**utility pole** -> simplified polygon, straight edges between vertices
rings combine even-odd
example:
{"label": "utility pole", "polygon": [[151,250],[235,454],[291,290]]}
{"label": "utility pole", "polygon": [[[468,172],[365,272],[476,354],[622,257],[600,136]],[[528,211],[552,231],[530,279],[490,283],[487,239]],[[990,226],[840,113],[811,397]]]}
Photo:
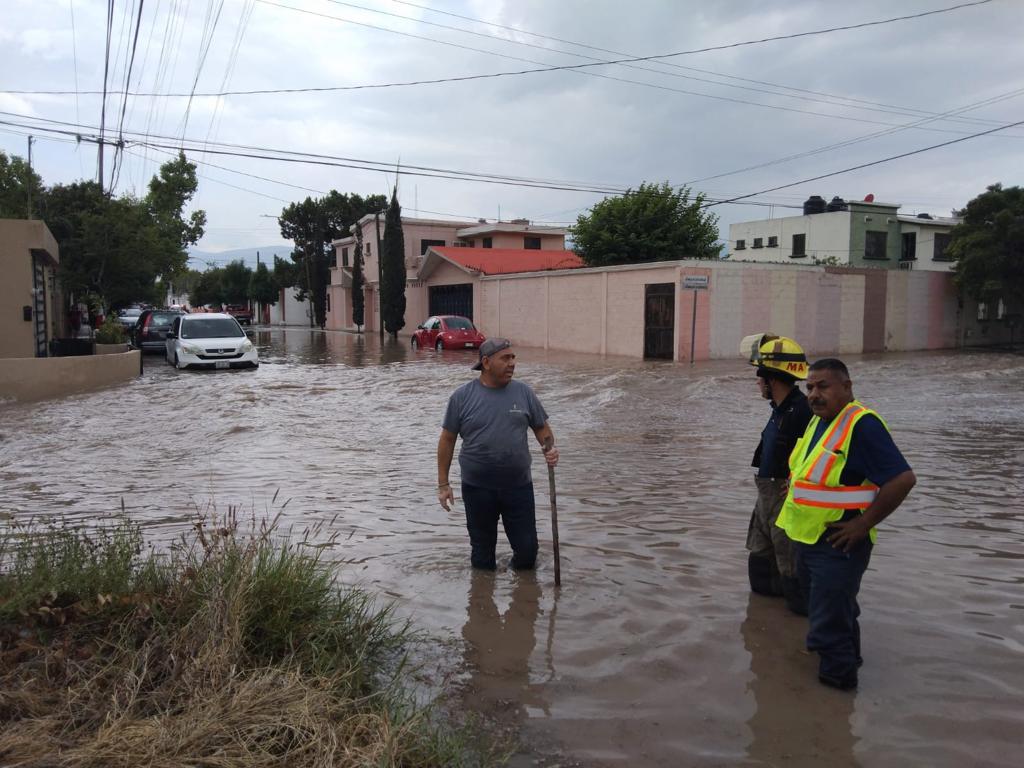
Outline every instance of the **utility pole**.
{"label": "utility pole", "polygon": [[380,229],[380,212],[375,212],[375,227],[377,250],[378,272],[378,315],[379,337],[382,343],[384,338],[384,326],[382,310],[382,302],[383,292],[382,277],[383,273],[382,266],[381,240]]}
{"label": "utility pole", "polygon": [[32,181],[31,177],[32,173],[32,146],[34,139],[32,135],[29,135],[27,139],[28,143],[28,154],[27,158],[28,162],[29,175],[27,187],[27,217],[30,221],[33,217],[32,208]]}

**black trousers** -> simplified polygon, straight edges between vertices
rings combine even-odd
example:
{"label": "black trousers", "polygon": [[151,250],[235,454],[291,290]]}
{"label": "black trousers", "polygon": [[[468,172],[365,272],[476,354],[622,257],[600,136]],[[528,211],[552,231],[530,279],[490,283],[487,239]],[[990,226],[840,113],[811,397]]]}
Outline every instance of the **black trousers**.
{"label": "black trousers", "polygon": [[467,527],[472,548],[471,561],[473,567],[492,570],[496,568],[497,525],[500,517],[507,539],[513,551],[512,567],[516,569],[532,569],[535,565],[538,548],[536,525],[534,491],[532,484],[509,489],[489,489],[462,483],[461,487],[466,513]]}

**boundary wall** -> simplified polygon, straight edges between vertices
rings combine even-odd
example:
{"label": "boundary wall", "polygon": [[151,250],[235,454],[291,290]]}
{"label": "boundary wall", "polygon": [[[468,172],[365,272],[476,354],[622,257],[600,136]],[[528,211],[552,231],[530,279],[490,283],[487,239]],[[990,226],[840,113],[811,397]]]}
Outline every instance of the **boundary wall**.
{"label": "boundary wall", "polygon": [[[794,338],[812,355],[937,349],[959,347],[965,337],[974,344],[987,335],[973,319],[978,309],[971,301],[965,309],[960,308],[951,274],[942,272],[688,260],[647,264],[481,277],[478,284],[478,324],[486,335],[509,337],[520,345],[581,352],[642,357],[644,348],[645,285],[657,283],[675,284],[674,360],[689,360],[694,300],[697,308],[693,344],[695,360],[737,358],[742,337],[767,330]],[[683,290],[684,276],[707,276],[707,290]]]}
{"label": "boundary wall", "polygon": [[35,358],[12,358],[0,359],[0,403],[9,400],[25,402],[55,398],[123,383],[139,376],[141,372],[141,353],[138,349],[119,353],[61,357]]}

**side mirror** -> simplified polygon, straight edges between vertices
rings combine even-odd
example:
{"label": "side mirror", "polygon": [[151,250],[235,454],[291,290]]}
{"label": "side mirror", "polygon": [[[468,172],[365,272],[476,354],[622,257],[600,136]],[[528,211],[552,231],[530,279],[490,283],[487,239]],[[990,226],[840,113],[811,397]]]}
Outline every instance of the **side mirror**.
{"label": "side mirror", "polygon": [[423,330],[424,328],[425,327],[421,324],[417,325],[417,327],[418,330]]}

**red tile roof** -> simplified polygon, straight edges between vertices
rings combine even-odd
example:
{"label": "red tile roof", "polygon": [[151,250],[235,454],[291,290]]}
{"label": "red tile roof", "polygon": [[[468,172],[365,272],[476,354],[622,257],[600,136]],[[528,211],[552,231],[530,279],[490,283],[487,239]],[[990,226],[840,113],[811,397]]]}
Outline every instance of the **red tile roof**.
{"label": "red tile roof", "polygon": [[453,247],[432,247],[431,249],[448,260],[469,270],[481,272],[485,275],[582,268],[586,265],[572,250],[538,250]]}

